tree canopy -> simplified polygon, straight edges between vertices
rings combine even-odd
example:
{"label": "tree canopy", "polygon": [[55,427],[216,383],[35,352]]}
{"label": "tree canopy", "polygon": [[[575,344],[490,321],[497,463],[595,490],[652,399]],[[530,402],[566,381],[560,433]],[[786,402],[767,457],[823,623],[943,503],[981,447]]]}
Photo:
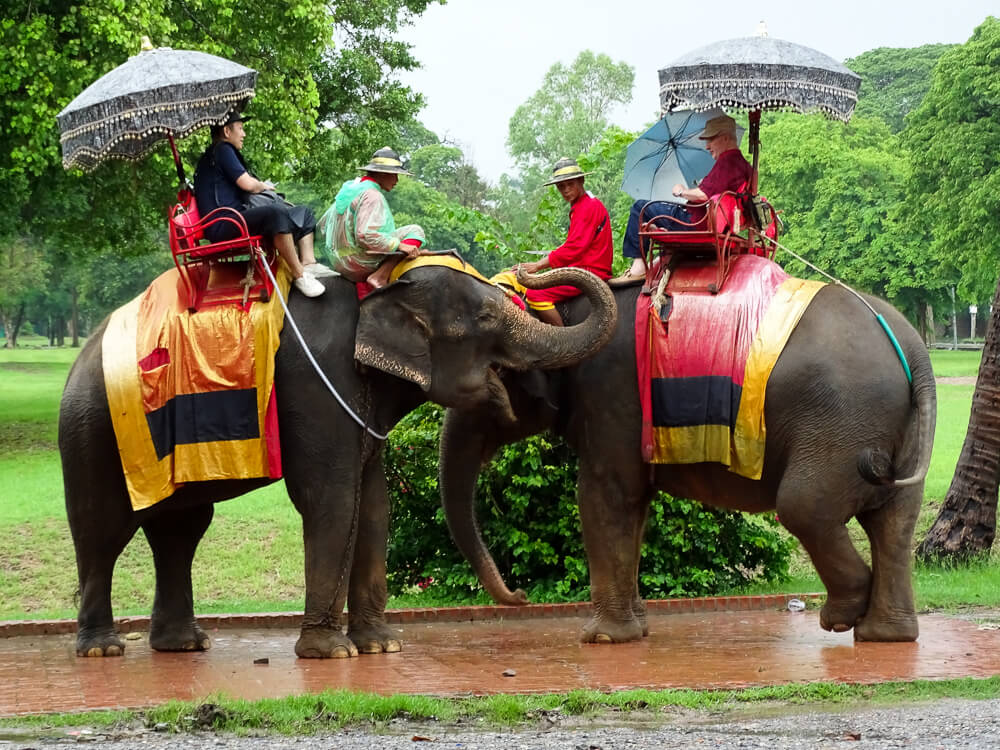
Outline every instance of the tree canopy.
{"label": "tree canopy", "polygon": [[880,48],[866,52],[845,62],[846,66],[862,77],[859,99],[855,112],[856,116],[875,117],[884,121],[895,134],[904,129],[906,115],[919,106],[930,86],[932,72],[939,58],[957,45],[932,44],[914,48]]}
{"label": "tree canopy", "polygon": [[[87,175],[62,170],[56,114],[91,83],[139,51],[141,35],[150,36],[155,46],[200,50],[238,62],[259,71],[255,98],[248,109],[255,117],[246,153],[255,172],[282,181],[314,164],[323,195],[389,132],[396,133],[420,107],[420,96],[399,82],[394,74],[417,65],[407,45],[393,36],[434,0],[293,0],[278,4],[255,0],[155,0],[138,4],[121,0],[14,0],[0,22],[0,123],[4,147],[0,152],[0,177],[8,188],[8,199],[0,208],[0,256],[37,259],[31,267],[48,271],[31,300],[8,289],[0,302],[5,314],[30,303],[38,306],[80,305],[99,317],[109,310],[89,278],[122,274],[135,282],[110,285],[131,296],[148,284],[150,271],[169,267],[163,221],[177,183],[168,150],[163,147],[139,164],[112,162]],[[206,131],[179,143],[182,158],[190,167],[206,144]]]}
{"label": "tree canopy", "polygon": [[958,287],[963,297],[970,302],[988,300],[997,282],[997,268],[1000,261],[1000,52],[1000,19],[990,17],[979,26],[967,42],[944,53],[936,66],[930,88],[920,105],[911,115],[902,137],[913,167],[908,198],[920,208],[918,220],[932,232],[931,247],[936,257],[959,270]]}
{"label": "tree canopy", "polygon": [[587,50],[580,53],[569,67],[557,62],[548,71],[540,88],[518,107],[510,121],[508,141],[510,152],[520,168],[549,169],[560,157],[582,154],[596,143],[609,124],[608,118],[614,105],[628,104],[631,100],[634,81],[634,70],[624,62],[615,63],[609,56]]}

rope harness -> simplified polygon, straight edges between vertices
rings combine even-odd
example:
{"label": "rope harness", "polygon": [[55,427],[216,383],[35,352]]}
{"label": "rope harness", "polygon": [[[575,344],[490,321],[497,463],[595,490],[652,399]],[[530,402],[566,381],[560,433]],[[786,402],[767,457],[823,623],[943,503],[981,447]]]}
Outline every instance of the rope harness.
{"label": "rope harness", "polygon": [[852,294],[866,306],[873,315],[889,339],[902,366],[908,381],[912,386],[912,374],[903,350],[890,326],[882,314],[878,313],[872,306],[860,293],[799,255],[776,240],[766,237],[756,230],[751,228],[751,232],[758,235],[761,239],[784,251],[810,268]]}
{"label": "rope harness", "polygon": [[[354,421],[368,433],[379,441],[383,441],[387,438],[387,434],[381,434],[375,431],[353,411],[329,380],[315,359],[304,339],[288,307],[275,278],[268,264],[264,261],[263,266],[274,285],[274,289],[285,313],[286,319],[290,325],[303,351],[319,377],[333,396]],[[259,250],[255,252],[263,252]]]}

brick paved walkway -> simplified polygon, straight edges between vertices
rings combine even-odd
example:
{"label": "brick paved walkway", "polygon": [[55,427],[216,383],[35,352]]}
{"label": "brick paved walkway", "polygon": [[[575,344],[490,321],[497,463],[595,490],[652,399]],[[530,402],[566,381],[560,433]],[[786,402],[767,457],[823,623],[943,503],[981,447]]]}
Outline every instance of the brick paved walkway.
{"label": "brick paved walkway", "polygon": [[[448,696],[475,694],[565,692],[579,687],[610,691],[632,688],[727,688],[821,681],[853,683],[1000,675],[1000,631],[943,615],[921,616],[919,642],[899,644],[854,644],[851,634],[832,634],[819,629],[817,612],[792,613],[772,606],[774,600],[700,600],[700,605],[684,604],[685,614],[660,614],[676,607],[651,606],[650,636],[637,643],[612,646],[582,645],[576,640],[586,607],[535,609],[550,616],[521,615],[518,619],[484,619],[488,608],[475,608],[481,618],[448,623],[448,610],[425,611],[418,617],[394,614],[405,647],[402,653],[341,660],[298,660],[292,651],[298,632],[285,617],[281,627],[259,627],[267,618],[252,620],[257,626],[212,628],[213,648],[201,654],[171,654],[152,652],[141,630],[121,658],[87,659],[75,657],[72,633],[11,635],[0,639],[0,716],[113,708],[140,708],[176,699],[197,700],[218,692],[245,699],[284,696],[340,688],[381,693],[415,693]],[[6,625],[0,632],[19,632],[19,626]],[[703,611],[725,606],[734,611]],[[504,670],[515,670],[515,676],[503,677]],[[253,660],[267,658],[267,664],[255,665]]]}

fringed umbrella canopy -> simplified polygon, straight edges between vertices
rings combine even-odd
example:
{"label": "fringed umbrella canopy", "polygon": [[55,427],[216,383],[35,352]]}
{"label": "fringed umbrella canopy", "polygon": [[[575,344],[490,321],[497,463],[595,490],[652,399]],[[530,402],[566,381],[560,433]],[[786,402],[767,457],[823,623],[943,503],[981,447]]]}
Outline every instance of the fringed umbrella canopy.
{"label": "fringed umbrella canopy", "polygon": [[822,111],[827,117],[845,122],[849,120],[856,104],[861,78],[837,61],[818,51],[786,41],[765,36],[756,36],[716,42],[684,55],[659,71],[661,108],[666,113],[681,105],[698,110],[720,107],[753,111],[789,109],[804,113]]}
{"label": "fringed umbrella canopy", "polygon": [[213,55],[197,51],[158,48],[143,51],[94,82],[57,115],[65,169],[75,166],[90,171],[107,159],[137,160],[146,156],[159,141],[179,139],[204,126],[222,123],[232,111],[242,109],[253,96],[257,71]]}

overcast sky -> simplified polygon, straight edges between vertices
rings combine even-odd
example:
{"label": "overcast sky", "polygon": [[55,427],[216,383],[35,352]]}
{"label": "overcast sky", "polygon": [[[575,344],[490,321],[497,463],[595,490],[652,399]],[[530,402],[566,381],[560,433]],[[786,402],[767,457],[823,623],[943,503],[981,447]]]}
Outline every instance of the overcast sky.
{"label": "overcast sky", "polygon": [[413,45],[413,52],[423,67],[402,79],[425,96],[426,105],[419,119],[439,136],[458,144],[484,177],[494,183],[501,173],[513,171],[506,144],[509,120],[516,108],[539,88],[547,71],[555,63],[571,64],[582,49],[607,54],[616,62],[625,61],[636,70],[632,104],[613,113],[612,122],[634,131],[658,115],[658,70],[682,54],[715,41],[755,34],[759,21],[765,21],[769,35],[814,48],[840,61],[878,47],[913,47],[931,43],[963,43],[988,15],[1000,15],[999,0],[831,0],[819,4],[808,0],[683,2],[636,0],[449,0],[445,6],[433,5],[400,36]]}

